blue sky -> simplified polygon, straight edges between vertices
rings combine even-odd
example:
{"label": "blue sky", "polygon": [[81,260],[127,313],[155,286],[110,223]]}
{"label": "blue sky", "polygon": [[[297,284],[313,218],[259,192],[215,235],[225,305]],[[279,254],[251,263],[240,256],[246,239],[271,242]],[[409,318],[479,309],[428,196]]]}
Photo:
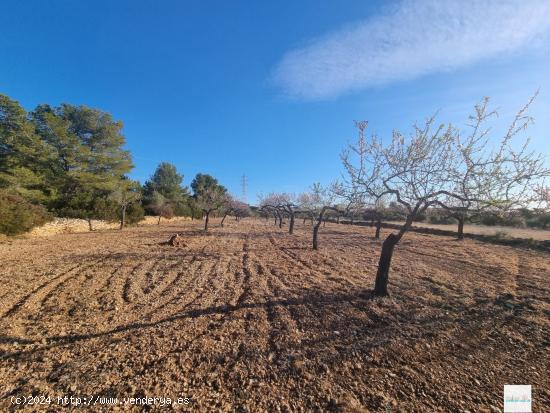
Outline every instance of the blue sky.
{"label": "blue sky", "polygon": [[257,193],[275,191],[300,192],[316,181],[327,183],[340,175],[339,151],[356,136],[352,120],[367,119],[371,131],[388,137],[394,127],[407,131],[411,124],[440,110],[440,121],[464,124],[473,105],[487,94],[501,113],[501,127],[537,88],[541,92],[531,111],[537,122],[529,131],[534,149],[550,155],[550,2],[539,0],[485,2],[420,0],[415,2],[315,1],[120,1],[4,0],[0,5],[0,92],[20,101],[30,111],[39,103],[59,104],[64,102],[102,108],[124,122],[124,132],[136,166],[131,176],[144,182],[162,160],[174,163],[184,175],[186,185],[198,171],[214,175],[234,193],[240,196],[240,176],[248,175],[248,201],[254,204]]}

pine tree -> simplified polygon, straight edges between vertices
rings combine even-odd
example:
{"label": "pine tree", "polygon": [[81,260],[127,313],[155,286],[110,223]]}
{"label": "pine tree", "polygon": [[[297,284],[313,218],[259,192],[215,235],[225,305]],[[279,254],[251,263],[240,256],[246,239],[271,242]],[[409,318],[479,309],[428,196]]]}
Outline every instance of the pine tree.
{"label": "pine tree", "polygon": [[[145,183],[144,188],[144,205],[147,212],[158,215],[159,207],[159,195],[162,195],[162,204],[170,204],[170,209],[172,214],[181,215],[189,215],[189,204],[188,206],[189,195],[187,187],[182,186],[183,175],[179,174],[175,166],[166,162],[159,164],[150,180]],[[164,206],[161,210],[167,209]]]}
{"label": "pine tree", "polygon": [[47,105],[39,105],[31,116],[37,132],[45,143],[51,148],[55,155],[50,162],[50,170],[55,171],[55,175],[50,184],[56,189],[57,197],[49,206],[61,215],[85,218],[89,220],[102,217],[103,213],[97,205],[119,187],[120,182],[133,167],[129,152],[123,149],[125,141],[122,131],[122,122],[113,120],[111,115],[105,112],[87,107],[64,104],[55,109]]}
{"label": "pine tree", "polygon": [[49,168],[49,162],[54,155],[50,147],[35,134],[33,126],[29,121],[25,111],[18,102],[0,93],[0,187],[22,196],[33,203],[43,202],[53,195],[52,188],[49,188],[49,181],[53,173]]}

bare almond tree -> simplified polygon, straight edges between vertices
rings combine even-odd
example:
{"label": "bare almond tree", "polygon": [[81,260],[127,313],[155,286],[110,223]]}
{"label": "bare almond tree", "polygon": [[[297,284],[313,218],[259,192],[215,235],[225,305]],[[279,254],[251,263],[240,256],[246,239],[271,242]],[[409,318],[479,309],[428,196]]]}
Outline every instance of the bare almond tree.
{"label": "bare almond tree", "polygon": [[170,219],[174,216],[174,206],[172,202],[157,191],[154,191],[148,199],[151,209],[158,217],[157,225],[160,225],[161,218]]}
{"label": "bare almond tree", "polygon": [[260,196],[260,202],[259,206],[261,211],[270,212],[274,215],[276,225],[278,224],[279,228],[282,228],[283,222],[283,216],[285,211],[281,204],[284,200],[282,195],[278,193],[271,193],[266,196]]}
{"label": "bare almond tree", "polygon": [[295,219],[297,213],[301,212],[299,208],[297,197],[295,194],[287,193],[271,193],[265,197],[262,196],[260,204],[261,209],[274,211],[277,215],[279,219],[279,226],[282,227],[282,217],[286,215],[289,219],[289,227],[288,232],[292,235],[294,231]]}
{"label": "bare almond tree", "polygon": [[301,211],[304,211],[314,218],[315,216],[315,222],[313,229],[312,246],[314,250],[318,250],[319,245],[318,236],[319,230],[327,211],[341,212],[335,204],[338,197],[332,187],[324,187],[319,183],[315,183],[308,192],[303,193],[298,196],[298,203]]}
{"label": "bare almond tree", "polygon": [[120,183],[117,188],[110,193],[109,199],[116,203],[120,208],[121,213],[120,218],[120,230],[122,230],[126,223],[126,213],[128,206],[137,202],[142,199],[142,194],[140,185],[136,182],[128,180],[125,180]]}
{"label": "bare almond tree", "polygon": [[550,211],[550,186],[546,186],[541,184],[535,189],[537,207],[542,211]]}
{"label": "bare almond tree", "polygon": [[249,217],[250,217],[252,213],[250,207],[247,203],[237,200],[234,201],[232,208],[232,213],[234,216],[236,221],[239,221],[244,218]]}
{"label": "bare almond tree", "polygon": [[517,113],[502,137],[498,139],[493,138],[488,122],[499,114],[488,109],[489,98],[485,98],[475,106],[474,114],[470,115],[467,133],[457,129],[453,132],[455,161],[449,172],[449,180],[448,185],[451,193],[460,194],[460,197],[449,195],[435,201],[436,205],[447,211],[458,223],[458,238],[462,240],[465,220],[489,213],[501,215],[515,209],[531,205],[536,199],[536,194],[533,190],[533,184],[548,174],[543,155],[532,152],[529,148],[529,140],[521,135],[533,121],[532,117],[528,115],[528,110],[535,98],[536,93]]}
{"label": "bare almond tree", "polygon": [[[397,233],[392,233],[383,241],[377,272],[374,291],[376,295],[387,295],[390,266],[394,248],[410,228],[415,218],[429,207],[437,205],[455,209],[488,206],[494,208],[511,208],[532,189],[534,178],[549,174],[541,156],[527,151],[527,142],[516,151],[511,142],[512,138],[525,128],[525,111],[521,110],[510,126],[506,135],[494,149],[485,150],[486,140],[474,138],[475,145],[465,146],[457,145],[460,141],[459,131],[451,125],[435,125],[435,117],[428,118],[421,127],[415,125],[412,133],[408,137],[394,130],[391,141],[386,144],[375,135],[367,139],[364,134],[368,122],[355,122],[359,133],[357,143],[344,150],[341,156],[349,180],[357,190],[377,200],[389,195],[406,210],[407,216],[404,224]],[[475,153],[469,149],[473,147],[481,149]],[[463,179],[464,174],[468,174],[471,178]]]}
{"label": "bare almond tree", "polygon": [[356,183],[351,181],[344,175],[341,181],[334,182],[331,188],[341,201],[338,208],[342,216],[346,217],[350,220],[350,224],[354,224],[354,218],[358,215],[367,215],[376,221],[376,233],[375,238],[379,237],[381,222],[380,208],[382,204],[382,199],[378,199],[363,191],[358,187]]}
{"label": "bare almond tree", "polygon": [[433,127],[434,118],[429,118],[423,128],[415,127],[413,135],[408,139],[398,131],[394,131],[391,142],[386,145],[374,134],[369,140],[365,136],[366,122],[355,122],[359,132],[358,141],[342,153],[343,162],[353,186],[373,199],[379,199],[386,195],[393,195],[398,203],[404,206],[407,211],[407,218],[405,223],[397,233],[392,233],[383,241],[374,290],[376,295],[388,295],[387,288],[390,266],[394,248],[410,228],[415,217],[428,208],[441,193],[441,182],[445,180],[445,175],[452,159],[452,137],[451,128]]}
{"label": "bare almond tree", "polygon": [[294,194],[286,193],[282,193],[278,195],[279,200],[278,203],[280,208],[288,215],[289,219],[289,231],[288,229],[289,234],[293,234],[294,230],[295,220],[296,213],[300,212],[297,200],[297,196]]}
{"label": "bare almond tree", "polygon": [[369,218],[371,221],[371,225],[374,225],[375,229],[375,234],[374,238],[379,240],[382,226],[382,220],[384,208],[384,202],[383,197],[375,200],[364,209],[364,216]]}
{"label": "bare almond tree", "polygon": [[208,185],[200,186],[196,193],[195,200],[197,206],[203,211],[205,219],[204,227],[204,231],[208,231],[209,218],[212,212],[220,209],[227,203],[227,197],[225,188],[220,185],[217,184],[213,185]]}
{"label": "bare almond tree", "polygon": [[225,203],[223,207],[223,217],[219,226],[223,227],[225,219],[229,215],[233,215],[237,221],[242,218],[250,216],[250,210],[249,206],[245,203],[240,201],[227,193]]}

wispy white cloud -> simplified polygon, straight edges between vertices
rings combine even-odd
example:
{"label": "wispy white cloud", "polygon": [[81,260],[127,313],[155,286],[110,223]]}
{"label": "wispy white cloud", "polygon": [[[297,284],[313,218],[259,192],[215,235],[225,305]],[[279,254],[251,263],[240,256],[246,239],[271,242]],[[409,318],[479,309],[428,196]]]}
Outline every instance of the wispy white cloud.
{"label": "wispy white cloud", "polygon": [[347,92],[461,67],[474,63],[480,60],[520,50],[544,39],[550,33],[550,0],[405,0],[385,9],[383,13],[315,40],[307,46],[288,52],[277,66],[273,74],[273,80],[289,96],[300,99],[317,100],[331,98]]}

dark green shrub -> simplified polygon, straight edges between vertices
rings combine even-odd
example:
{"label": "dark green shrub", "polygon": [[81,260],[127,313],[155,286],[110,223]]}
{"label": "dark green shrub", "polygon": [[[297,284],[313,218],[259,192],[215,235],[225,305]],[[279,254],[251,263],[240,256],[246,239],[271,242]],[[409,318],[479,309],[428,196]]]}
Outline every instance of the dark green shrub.
{"label": "dark green shrub", "polygon": [[[144,209],[140,203],[133,203],[128,206],[126,210],[126,225],[131,225],[136,224],[142,220],[143,220],[145,212]],[[121,210],[119,207],[117,216],[120,221],[121,218]]]}
{"label": "dark green shrub", "polygon": [[532,216],[528,219],[526,220],[526,224],[528,227],[535,228],[547,229],[550,228],[550,213],[539,213],[537,214]]}
{"label": "dark green shrub", "polygon": [[503,220],[501,225],[513,227],[518,228],[524,228],[526,225],[525,219],[519,216],[512,216],[504,219]]}
{"label": "dark green shrub", "polygon": [[541,214],[538,218],[538,227],[543,229],[547,229],[550,228],[550,213],[543,213],[545,214]]}
{"label": "dark green shrub", "polygon": [[525,222],[524,218],[516,214],[506,214],[505,216],[501,216],[494,214],[487,213],[482,216],[480,220],[480,223],[487,226],[497,226],[495,225],[503,226],[521,228],[525,227]]}
{"label": "dark green shrub", "polygon": [[97,198],[93,201],[91,209],[88,212],[90,217],[94,219],[98,219],[111,222],[116,222],[120,220],[119,214],[120,216],[119,208],[117,204],[106,197],[101,198]]}
{"label": "dark green shrub", "polygon": [[19,195],[13,194],[0,189],[0,233],[8,235],[14,235],[23,233],[33,228],[44,224],[53,218],[41,205],[35,205],[27,201]]}
{"label": "dark green shrub", "polygon": [[177,202],[175,205],[174,210],[174,214],[175,216],[179,216],[190,217],[193,213],[191,206],[188,201],[184,201],[182,202]]}
{"label": "dark green shrub", "polygon": [[415,216],[414,221],[417,222],[422,222],[426,221],[427,217],[426,213],[419,213]]}
{"label": "dark green shrub", "polygon": [[437,213],[430,213],[428,217],[428,222],[432,224],[456,224],[457,220],[447,214]]}
{"label": "dark green shrub", "polygon": [[379,213],[380,213],[382,220],[387,221],[401,221],[406,219],[407,215],[407,211],[401,206],[399,204],[391,203],[389,207],[380,209]]}
{"label": "dark green shrub", "polygon": [[487,215],[482,216],[480,220],[480,223],[487,226],[492,226],[501,225],[502,223],[502,219],[495,215],[489,214],[485,214]]}

